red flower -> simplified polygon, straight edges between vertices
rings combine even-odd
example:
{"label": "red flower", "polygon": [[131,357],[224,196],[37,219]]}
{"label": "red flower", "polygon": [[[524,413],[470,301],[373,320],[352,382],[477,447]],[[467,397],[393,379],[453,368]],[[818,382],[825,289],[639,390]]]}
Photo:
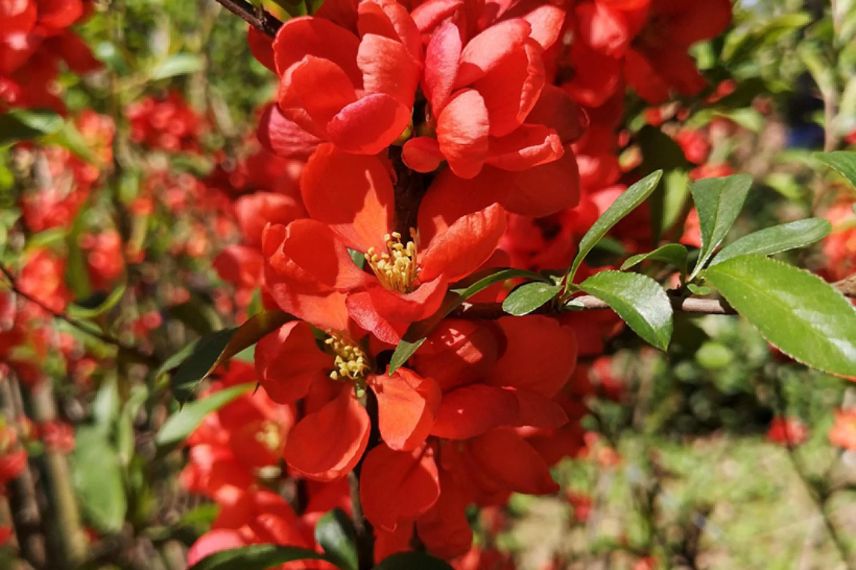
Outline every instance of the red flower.
{"label": "red flower", "polygon": [[808,437],[808,431],[805,425],[798,418],[788,417],[776,417],[771,422],[767,434],[767,439],[773,443],[783,445],[794,446],[803,443]]}
{"label": "red flower", "polygon": [[[387,164],[378,157],[346,154],[329,144],[321,146],[306,165],[301,183],[303,202],[312,219],[298,220],[286,226],[268,225],[263,238],[266,289],[282,309],[323,328],[342,331],[347,329],[348,317],[384,342],[396,344],[409,325],[436,312],[445,294],[448,284],[468,275],[485,262],[494,250],[505,225],[504,212],[497,204],[474,203],[468,196],[443,194],[447,199],[433,200],[438,194],[430,189],[418,212],[418,230],[411,230],[409,240],[396,232],[394,193]],[[369,273],[358,268],[351,259],[348,249],[365,254]]]}
{"label": "red flower", "polygon": [[323,352],[317,347],[314,336],[306,323],[290,322],[260,341],[255,352],[256,367],[261,384],[273,400],[282,403],[292,403],[303,398],[304,416],[291,431],[284,451],[285,459],[292,469],[312,479],[327,481],[343,477],[354,467],[367,447],[370,425],[368,414],[356,396],[367,388],[373,391],[378,403],[379,431],[384,441],[392,450],[411,451],[420,446],[430,431],[440,398],[440,389],[434,381],[403,368],[390,375],[372,373],[372,358],[361,345],[339,334],[328,337],[325,344],[328,352]]}
{"label": "red flower", "polygon": [[835,421],[828,435],[829,440],[831,444],[850,451],[856,451],[856,409],[835,411]]}
{"label": "red flower", "polygon": [[358,35],[324,18],[314,17],[294,18],[285,23],[278,33],[273,45],[275,67],[280,79],[278,106],[283,115],[319,139],[333,142],[339,148],[353,153],[376,154],[400,137],[410,123],[412,108],[421,69],[422,51],[418,30],[406,9],[393,0],[370,0],[359,4],[357,24]]}

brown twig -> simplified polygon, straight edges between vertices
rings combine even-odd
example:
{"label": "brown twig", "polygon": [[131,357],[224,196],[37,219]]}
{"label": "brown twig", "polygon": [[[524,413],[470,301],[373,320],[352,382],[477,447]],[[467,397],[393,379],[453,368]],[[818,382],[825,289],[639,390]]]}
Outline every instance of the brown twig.
{"label": "brown twig", "polygon": [[217,0],[217,2],[255,28],[273,39],[283,23],[262,8],[257,8],[248,2],[241,0]]}
{"label": "brown twig", "polygon": [[121,351],[141,362],[151,365],[159,365],[158,361],[151,355],[110,335],[104,333],[91,326],[64,313],[56,311],[50,308],[43,302],[20,288],[13,273],[1,262],[0,271],[5,278],[13,292],[37,306],[53,318],[64,322],[86,334],[106,344],[114,346]]}

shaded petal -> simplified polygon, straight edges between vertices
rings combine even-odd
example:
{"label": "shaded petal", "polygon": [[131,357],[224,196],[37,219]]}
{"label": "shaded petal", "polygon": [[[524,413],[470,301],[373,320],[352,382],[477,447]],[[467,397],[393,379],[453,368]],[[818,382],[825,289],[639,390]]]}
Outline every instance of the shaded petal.
{"label": "shaded petal", "polygon": [[563,155],[564,151],[561,139],[553,129],[543,125],[535,125],[525,124],[515,130],[511,134],[495,139],[491,139],[490,148],[487,164],[509,171],[520,171],[557,160]]}
{"label": "shaded petal", "polygon": [[252,55],[261,63],[272,72],[276,73],[276,68],[274,60],[273,45],[273,40],[263,32],[249,24],[247,40],[249,48]]}
{"label": "shaded petal", "polygon": [[404,145],[402,151],[402,158],[406,165],[413,170],[422,173],[427,173],[436,170],[444,159],[436,139],[424,136],[409,139]]}
{"label": "shaded petal", "polygon": [[260,118],[257,135],[260,142],[266,147],[279,156],[304,160],[310,156],[320,142],[318,138],[301,127],[296,123],[284,117],[276,105],[270,104],[265,109]]}
{"label": "shaded petal", "polygon": [[272,400],[281,404],[291,403],[305,396],[313,382],[327,377],[327,373],[332,367],[331,357],[321,352],[309,327],[300,321],[294,321],[285,324],[276,331],[265,336],[258,342],[254,355],[256,369],[259,381]]}
{"label": "shaded petal", "polygon": [[436,503],[422,516],[417,521],[416,526],[419,537],[431,554],[447,559],[451,559],[466,554],[472,545],[473,533],[467,517],[467,508],[472,501],[460,486],[446,470],[440,470],[440,479],[441,493]]}
{"label": "shaded petal", "polygon": [[339,147],[347,151],[360,154],[378,154],[399,138],[411,122],[411,109],[386,93],[374,93],[362,97],[341,110],[328,125],[328,137]]}
{"label": "shaded petal", "polygon": [[458,93],[442,111],[438,117],[436,134],[440,150],[447,160],[451,169],[457,175],[464,178],[473,178],[481,169],[488,151],[488,137],[490,126],[487,107],[481,94],[477,91],[470,89]]}
{"label": "shaded petal", "polygon": [[489,430],[499,427],[515,425],[518,415],[518,403],[514,394],[506,390],[481,384],[474,384],[458,388],[444,395],[437,414],[431,434],[441,438],[457,440],[468,439],[485,433]]}
{"label": "shaded petal", "polygon": [[360,477],[360,498],[365,515],[372,524],[388,532],[396,529],[400,521],[408,521],[414,519],[429,509],[437,500],[440,494],[439,477],[432,451],[424,446],[409,452],[394,451],[384,445],[379,445],[369,452],[363,465]]}
{"label": "shaded petal", "polygon": [[392,96],[401,104],[410,107],[412,106],[420,75],[420,66],[407,51],[403,45],[397,41],[375,34],[368,34],[363,37],[360,46],[357,63],[363,73],[364,89],[366,93],[385,93]]}
{"label": "shaded petal", "polygon": [[394,193],[389,171],[379,157],[348,154],[328,143],[319,147],[307,163],[303,171],[300,184],[304,205],[312,218],[330,225],[331,229],[351,248],[363,252],[372,246],[381,251],[385,251],[384,235],[391,230],[394,213]]}
{"label": "shaded petal", "polygon": [[570,378],[576,364],[576,336],[572,330],[559,324],[556,320],[541,315],[530,315],[524,317],[502,318],[497,321],[506,337],[506,351],[501,356],[489,380],[494,386],[508,386],[527,390],[548,397],[555,395]]}
{"label": "shaded petal", "polygon": [[426,50],[424,78],[424,91],[434,114],[438,114],[446,104],[451,94],[458,71],[462,48],[462,43],[458,27],[451,22],[446,22],[432,34]]}
{"label": "shaded petal", "polygon": [[439,309],[446,292],[446,281],[441,276],[431,281],[423,283],[413,292],[406,294],[390,291],[380,286],[371,286],[362,291],[351,293],[347,299],[348,314],[361,328],[374,334],[379,340],[391,344],[397,344],[410,325],[433,314]]}
{"label": "shaded petal", "polygon": [[347,475],[359,460],[367,446],[370,430],[370,421],[365,409],[354,399],[350,385],[345,385],[337,397],[326,404],[318,412],[309,414],[296,424],[289,434],[284,454],[289,467],[308,478],[324,481],[334,480]]}
{"label": "shaded petal", "polygon": [[461,64],[455,85],[459,87],[470,84],[479,79],[496,67],[506,56],[519,49],[529,35],[531,30],[530,24],[521,18],[515,18],[492,25],[471,39],[464,48],[461,55]]}
{"label": "shaded petal", "polygon": [[511,429],[495,429],[469,442],[469,450],[472,458],[479,469],[482,481],[497,490],[509,491],[530,494],[547,494],[557,491],[559,487],[552,479],[548,466],[535,449],[531,446]]}
{"label": "shaded petal", "polygon": [[308,55],[326,59],[339,65],[351,80],[352,86],[358,88],[362,86],[362,78],[356,63],[356,59],[360,40],[351,32],[323,18],[305,16],[287,20],[279,30],[273,43],[274,57],[277,71],[281,76],[293,65]]}
{"label": "shaded petal", "polygon": [[425,342],[410,360],[410,365],[423,375],[435,379],[445,392],[457,386],[470,383],[485,376],[497,360],[499,351],[499,331],[492,323],[452,319],[444,319],[432,332]]}
{"label": "shaded petal", "polygon": [[430,378],[424,378],[407,369],[401,368],[392,375],[376,375],[370,384],[378,399],[379,429],[382,438],[390,449],[406,451],[411,450],[422,444],[430,431],[440,403],[440,389],[436,382]]}
{"label": "shaded petal", "polygon": [[558,428],[568,422],[568,417],[561,405],[557,402],[540,394],[526,390],[509,389],[517,400],[518,406],[518,415],[516,425],[521,426],[549,429]]}
{"label": "shaded petal", "polygon": [[584,110],[576,103],[564,89],[549,84],[544,86],[537,102],[528,115],[526,121],[527,123],[544,125],[554,130],[565,144],[573,142],[580,138],[589,126],[589,119]]}
{"label": "shaded petal", "polygon": [[448,281],[452,282],[469,275],[484,263],[496,249],[499,241],[506,228],[506,213],[497,203],[484,209],[462,216],[451,224],[446,231],[435,235],[429,243],[422,257],[422,278],[430,280],[439,275],[443,275]]}
{"label": "shaded petal", "polygon": [[324,132],[329,121],[347,105],[357,99],[353,84],[340,66],[330,60],[308,55],[287,69],[281,78],[278,97],[278,105],[284,116],[303,125],[307,116],[315,126],[313,132]]}
{"label": "shaded petal", "polygon": [[580,187],[576,159],[570,148],[566,148],[563,156],[558,160],[509,175],[509,172],[486,167],[484,174],[489,177],[484,183],[490,184],[492,179],[495,188],[507,184],[507,189],[501,203],[509,211],[528,216],[539,217],[549,215],[574,206],[578,203]]}

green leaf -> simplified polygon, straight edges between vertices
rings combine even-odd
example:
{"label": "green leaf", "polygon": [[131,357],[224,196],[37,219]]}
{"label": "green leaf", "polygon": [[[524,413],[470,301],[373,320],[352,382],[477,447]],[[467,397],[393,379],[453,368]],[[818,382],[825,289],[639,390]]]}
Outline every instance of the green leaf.
{"label": "green leaf", "polygon": [[359,566],[356,542],[356,533],[352,522],[341,509],[336,508],[325,514],[318,522],[315,528],[315,539],[322,546],[327,558],[343,570],[358,570]]}
{"label": "green leaf", "polygon": [[406,362],[424,342],[435,326],[469,298],[492,285],[509,279],[522,278],[552,282],[539,274],[528,271],[513,269],[502,269],[477,279],[471,284],[462,288],[453,289],[448,292],[441,307],[435,315],[412,324],[408,329],[392,355],[389,366],[389,374],[393,373]]}
{"label": "green leaf", "polygon": [[201,424],[207,415],[216,411],[242,395],[251,391],[257,385],[254,383],[246,383],[227,388],[216,392],[206,397],[187,404],[168,418],[157,434],[155,440],[156,444],[161,447],[166,447],[182,442]]}
{"label": "green leaf", "polygon": [[264,570],[288,562],[299,560],[320,560],[324,558],[312,550],[295,547],[284,547],[271,544],[258,544],[250,546],[222,551],[206,556],[187,570]]}
{"label": "green leaf", "polygon": [[671,243],[662,246],[653,251],[632,256],[625,261],[620,268],[623,272],[645,261],[661,261],[672,265],[680,269],[684,274],[686,271],[688,252],[685,246],[675,243]]}
{"label": "green leaf", "polygon": [[714,258],[709,265],[712,266],[738,256],[753,254],[770,255],[809,245],[826,237],[832,230],[831,224],[827,220],[816,218],[809,218],[767,228],[747,235],[724,247]]}
{"label": "green leaf", "polygon": [[735,310],[751,322],[769,342],[796,360],[825,372],[843,376],[856,376],[856,310],[844,296],[820,278],[808,272],[779,261],[756,255],[732,258],[706,270],[704,276],[706,282],[714,286]]}
{"label": "green leaf", "polygon": [[657,282],[646,276],[635,273],[624,273],[616,271],[603,271],[588,278],[579,285],[580,289],[604,301],[645,341],[662,350],[667,350],[673,329],[673,310],[667,294]]}
{"label": "green leaf", "polygon": [[96,157],[90,148],[86,140],[77,128],[72,122],[65,122],[60,129],[45,136],[43,142],[47,144],[54,144],[67,149],[83,160],[91,163],[96,161]]}
{"label": "green leaf", "polygon": [[193,73],[202,69],[204,63],[201,57],[197,55],[188,53],[179,53],[168,57],[160,62],[150,71],[149,76],[151,80],[158,80]]}
{"label": "green leaf", "polygon": [[565,292],[569,289],[577,270],[587,255],[594,247],[607,233],[613,227],[622,219],[647,199],[657,186],[663,173],[659,170],[650,174],[630,187],[617,198],[592,226],[580,241],[578,252],[566,275]]}
{"label": "green leaf", "polygon": [[421,552],[404,552],[391,555],[376,566],[374,570],[452,570],[452,567],[446,562]]}
{"label": "green leaf", "polygon": [[184,401],[189,399],[197,384],[213,372],[219,365],[238,353],[257,342],[265,335],[279,328],[293,317],[277,310],[272,310],[257,314],[238,327],[221,330],[202,337],[186,347],[178,354],[171,357],[159,368],[159,373],[178,366],[170,381],[177,400]]}
{"label": "green leaf", "polygon": [[561,289],[560,285],[538,282],[529,282],[515,289],[502,303],[502,307],[505,312],[517,316],[522,316],[530,313],[536,310],[557,296]]}
{"label": "green leaf", "polygon": [[117,305],[123,297],[126,290],[126,284],[122,283],[117,287],[108,295],[100,294],[79,302],[68,305],[69,316],[81,319],[93,319],[107,312]]}
{"label": "green leaf", "polygon": [[699,180],[692,184],[691,191],[698,212],[701,227],[702,247],[695,268],[690,276],[690,280],[695,278],[710,258],[718,245],[724,240],[741,210],[752,184],[752,177],[744,174],[726,177]]}
{"label": "green leaf", "polygon": [[45,110],[15,109],[0,115],[0,147],[23,140],[29,140],[44,135],[56,132],[63,127],[64,122],[62,117],[55,112]]}
{"label": "green leaf", "polygon": [[72,456],[73,482],[84,512],[93,525],[103,532],[117,532],[122,529],[127,507],[119,456],[103,431],[94,426],[84,426],[77,431],[75,450]]}
{"label": "green leaf", "polygon": [[856,152],[852,151],[834,151],[830,152],[814,153],[817,158],[832,168],[847,179],[854,188],[856,188]]}

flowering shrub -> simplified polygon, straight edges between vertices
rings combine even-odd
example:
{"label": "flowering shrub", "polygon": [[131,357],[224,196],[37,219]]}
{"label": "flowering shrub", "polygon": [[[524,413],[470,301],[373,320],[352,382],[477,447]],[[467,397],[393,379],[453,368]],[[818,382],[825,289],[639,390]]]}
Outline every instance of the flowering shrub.
{"label": "flowering shrub", "polygon": [[[823,45],[841,57],[823,78],[809,46],[800,59],[825,96],[824,152],[803,155],[805,165],[784,170],[771,156],[751,157],[766,123],[781,124],[770,86],[764,78],[746,51],[784,48],[805,21],[781,15],[774,31],[744,28],[753,20],[726,0],[413,1],[222,2],[251,24],[246,34],[211,5],[190,16],[173,6],[176,30],[137,1],[106,9],[100,4],[19,0],[0,4],[0,143],[9,148],[0,165],[0,197],[10,206],[0,219],[0,403],[0,477],[11,509],[0,509],[0,537],[11,554],[38,568],[116,563],[144,567],[156,551],[192,568],[532,568],[510,543],[533,500],[558,503],[567,532],[598,525],[603,491],[585,483],[592,471],[612,475],[642,467],[657,482],[633,487],[646,528],[609,538],[629,568],[695,564],[699,540],[687,530],[660,536],[658,499],[669,449],[651,450],[651,434],[754,433],[786,453],[825,516],[832,491],[807,474],[797,454],[828,432],[826,447],[853,450],[853,421],[840,392],[856,375],[856,311],[852,305],[854,152],[845,150],[853,130],[832,89],[848,77],[847,42],[836,36]],[[821,398],[834,425],[826,432],[805,421]],[[792,391],[799,373],[839,399]],[[542,567],[571,567],[570,550],[554,546]],[[852,34],[835,12],[823,33]],[[36,497],[50,496],[55,521],[39,512]],[[671,526],[682,528],[711,514],[712,505]],[[825,517],[832,540],[846,562],[847,549]],[[244,57],[237,72],[231,59],[221,41]],[[809,201],[801,192],[806,179],[819,188]],[[135,21],[140,29],[123,37],[123,21]]]}

